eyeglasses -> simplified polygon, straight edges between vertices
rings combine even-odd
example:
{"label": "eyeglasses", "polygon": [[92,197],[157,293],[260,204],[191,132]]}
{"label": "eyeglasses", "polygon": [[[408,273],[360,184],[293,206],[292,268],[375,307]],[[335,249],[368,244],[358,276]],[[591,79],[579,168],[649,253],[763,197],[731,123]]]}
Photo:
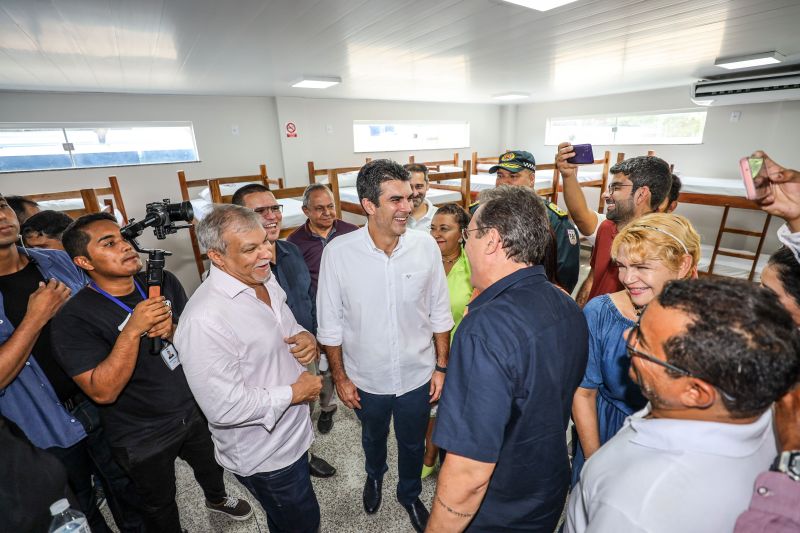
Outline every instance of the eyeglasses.
{"label": "eyeglasses", "polygon": [[275,204],[275,205],[256,208],[254,210],[257,214],[261,215],[267,212],[274,214],[282,213],[283,209],[283,204]]}
{"label": "eyeglasses", "polygon": [[641,316],[640,316],[634,327],[629,330],[625,339],[627,355],[631,360],[635,355],[648,361],[672,371],[685,377],[691,377],[705,381],[717,389],[725,399],[731,402],[735,401],[735,396],[729,394],[719,387],[708,380],[686,369],[663,360],[659,359],[652,355],[643,352],[634,348],[636,340],[632,341],[635,332],[638,341],[638,333],[640,328]]}
{"label": "eyeglasses", "polygon": [[608,185],[607,190],[608,194],[613,194],[617,191],[625,187],[631,186],[632,188],[633,184],[634,183],[612,183]]}
{"label": "eyeglasses", "polygon": [[477,231],[491,228],[489,227],[477,227],[472,229],[464,228],[461,230],[461,234],[464,241],[468,240],[469,238],[469,233],[473,231]]}

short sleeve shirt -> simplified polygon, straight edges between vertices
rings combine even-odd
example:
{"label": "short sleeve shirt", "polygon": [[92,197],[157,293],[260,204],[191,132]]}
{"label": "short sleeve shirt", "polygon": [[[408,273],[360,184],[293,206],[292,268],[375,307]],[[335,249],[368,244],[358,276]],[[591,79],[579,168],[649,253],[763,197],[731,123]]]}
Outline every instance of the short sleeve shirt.
{"label": "short sleeve shirt", "polygon": [[[150,354],[151,344],[149,338],[141,337],[138,358],[130,380],[114,403],[98,406],[111,444],[120,447],[134,447],[170,432],[171,425],[179,421],[196,407],[181,365],[171,371],[160,354]],[[57,359],[70,376],[76,376],[97,367],[111,353],[121,330],[121,326],[128,316],[128,312],[95,290],[87,286],[70,299],[53,319],[52,332]],[[186,294],[175,276],[165,271],[162,292],[172,304],[175,323],[187,302]],[[118,298],[131,309],[144,299],[135,288],[132,293]],[[146,280],[142,273],[135,276],[140,286],[146,289]]]}
{"label": "short sleeve shirt", "polygon": [[618,269],[611,256],[611,245],[618,232],[616,224],[610,220],[605,220],[598,227],[596,239],[590,260],[590,264],[593,270],[592,286],[588,298],[591,299],[599,295],[612,293],[620,291],[623,287],[619,280],[619,274]]}
{"label": "short sleeve shirt", "polygon": [[475,460],[497,464],[484,500],[468,531],[553,531],[559,520],[569,480],[569,464],[565,437],[574,393],[586,368],[588,335],[585,318],[578,307],[563,291],[549,283],[541,265],[520,270],[498,281],[477,296],[456,332],[449,360],[447,383],[441,398],[433,441],[447,451]]}

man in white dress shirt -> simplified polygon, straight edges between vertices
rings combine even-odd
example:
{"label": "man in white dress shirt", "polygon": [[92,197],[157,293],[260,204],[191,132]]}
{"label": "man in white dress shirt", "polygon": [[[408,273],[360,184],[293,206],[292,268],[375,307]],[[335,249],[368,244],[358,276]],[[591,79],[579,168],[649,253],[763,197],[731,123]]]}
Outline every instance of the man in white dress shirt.
{"label": "man in white dress shirt", "polygon": [[228,470],[258,499],[267,514],[270,532],[317,532],[320,524],[320,509],[309,478],[308,451],[313,438],[308,402],[318,399],[322,379],[306,372],[304,366],[317,357],[315,338],[297,323],[286,302],[286,295],[270,272],[271,246],[255,212],[237,205],[220,205],[213,208],[197,227],[198,237],[212,262],[210,275],[189,300],[175,335],[175,341],[189,386],[208,421],[214,442],[217,461]]}
{"label": "man in white dress shirt", "polygon": [[362,424],[362,444],[365,453],[367,478],[363,494],[364,510],[370,515],[380,508],[383,476],[387,469],[387,437],[392,416],[398,444],[398,500],[408,513],[415,531],[423,531],[427,522],[428,512],[419,499],[425,435],[431,403],[438,400],[444,383],[449,347],[449,334],[453,324],[445,275],[438,246],[428,233],[406,230],[412,207],[412,192],[407,171],[397,163],[386,160],[375,160],[362,167],[357,178],[357,188],[361,204],[368,217],[368,226],[336,239],[326,246],[322,256],[317,301],[319,342],[324,345],[339,398],[346,406],[354,409]]}
{"label": "man in white dress shirt", "polygon": [[429,189],[429,179],[428,174],[429,170],[425,165],[412,163],[404,165],[410,176],[410,183],[412,190],[412,210],[407,223],[407,228],[430,232],[430,228],[432,220],[438,208],[426,197]]}
{"label": "man in white dress shirt", "polygon": [[632,376],[650,402],[646,408],[628,418],[623,428],[588,460],[569,501],[566,532],[604,532],[692,533],[732,531],[737,518],[748,506],[754,482],[759,473],[768,469],[776,453],[770,406],[797,382],[800,371],[800,335],[787,311],[775,304],[775,294],[742,280],[701,278],[670,283],[641,316],[640,324],[629,332],[627,342]]}

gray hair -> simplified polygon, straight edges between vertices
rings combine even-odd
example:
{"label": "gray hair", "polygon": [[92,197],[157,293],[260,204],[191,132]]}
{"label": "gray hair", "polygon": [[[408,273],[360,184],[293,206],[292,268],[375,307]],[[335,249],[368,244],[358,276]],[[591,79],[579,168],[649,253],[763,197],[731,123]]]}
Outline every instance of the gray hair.
{"label": "gray hair", "polygon": [[224,232],[231,231],[238,233],[262,228],[259,217],[253,210],[234,204],[214,204],[208,214],[196,225],[196,231],[199,242],[206,250],[215,250],[223,254],[226,252],[227,244],[223,238]]}
{"label": "gray hair", "polygon": [[550,238],[549,221],[541,198],[530,188],[517,186],[501,186],[496,188],[484,190],[480,194],[480,210],[475,214],[479,236],[484,235],[488,229],[493,228],[498,232],[507,258],[516,262],[534,266],[542,263]]}
{"label": "gray hair", "polygon": [[326,191],[330,196],[333,200],[333,194],[329,188],[325,184],[319,183],[314,183],[307,186],[303,194],[302,199],[302,207],[307,209],[309,207],[309,203],[311,194],[317,191],[322,190]]}

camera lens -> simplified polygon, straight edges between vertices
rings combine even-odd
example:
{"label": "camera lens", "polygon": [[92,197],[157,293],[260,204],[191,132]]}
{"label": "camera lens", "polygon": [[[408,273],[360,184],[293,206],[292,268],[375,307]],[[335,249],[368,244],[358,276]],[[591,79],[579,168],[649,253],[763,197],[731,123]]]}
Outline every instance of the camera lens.
{"label": "camera lens", "polygon": [[166,207],[169,218],[173,221],[181,220],[180,221],[190,222],[194,219],[192,204],[187,201],[185,202],[169,204]]}

